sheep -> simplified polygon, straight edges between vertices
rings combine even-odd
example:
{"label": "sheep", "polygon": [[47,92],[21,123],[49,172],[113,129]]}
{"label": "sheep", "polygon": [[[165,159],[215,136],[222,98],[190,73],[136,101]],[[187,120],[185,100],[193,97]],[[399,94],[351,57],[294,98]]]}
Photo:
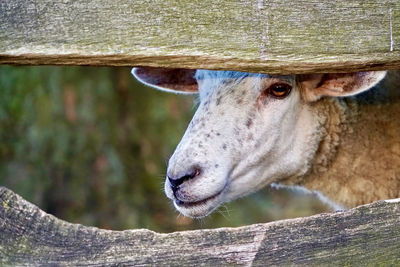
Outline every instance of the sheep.
{"label": "sheep", "polygon": [[169,161],[164,191],[179,212],[190,217],[205,217],[222,204],[243,196],[268,185],[303,188],[318,193],[322,199],[327,198],[335,208],[348,208],[378,200],[400,197],[400,91],[398,87],[400,76],[398,71],[376,71],[334,74],[274,75],[228,71],[170,69],[142,67],[132,69],[133,75],[144,84],[166,91],[180,93],[199,93],[199,106],[182,139]]}

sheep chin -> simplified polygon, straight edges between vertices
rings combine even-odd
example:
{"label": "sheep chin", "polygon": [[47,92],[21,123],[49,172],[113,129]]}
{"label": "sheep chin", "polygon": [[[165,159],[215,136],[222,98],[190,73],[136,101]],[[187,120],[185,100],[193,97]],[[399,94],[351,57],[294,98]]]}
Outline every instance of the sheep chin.
{"label": "sheep chin", "polygon": [[178,200],[175,199],[173,202],[176,209],[185,216],[193,218],[202,218],[207,216],[220,206],[224,201],[223,200],[223,191],[222,191],[214,195],[203,200],[198,201],[194,202],[182,202]]}

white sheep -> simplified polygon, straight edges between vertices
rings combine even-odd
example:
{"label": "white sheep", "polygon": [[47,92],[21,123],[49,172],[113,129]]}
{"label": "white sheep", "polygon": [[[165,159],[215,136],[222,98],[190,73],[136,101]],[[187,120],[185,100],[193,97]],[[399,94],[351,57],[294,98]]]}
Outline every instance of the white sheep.
{"label": "white sheep", "polygon": [[206,216],[220,205],[271,184],[282,184],[286,186],[301,186],[313,191],[318,191],[338,205],[346,208],[382,199],[400,197],[400,78],[398,72],[375,71],[342,74],[272,75],[224,71],[141,68],[134,68],[133,75],[142,82],[162,90],[193,93],[199,92],[200,104],[181,141],[169,162],[165,187],[166,195],[173,200],[176,208],[186,216],[195,217]]}

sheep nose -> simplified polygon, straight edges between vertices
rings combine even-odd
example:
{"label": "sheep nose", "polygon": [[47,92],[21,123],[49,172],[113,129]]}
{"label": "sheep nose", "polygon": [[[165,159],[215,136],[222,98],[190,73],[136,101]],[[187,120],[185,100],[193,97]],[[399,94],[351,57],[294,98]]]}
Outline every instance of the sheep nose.
{"label": "sheep nose", "polygon": [[200,169],[198,168],[191,168],[193,169],[186,174],[180,177],[175,177],[168,175],[167,174],[168,181],[169,179],[170,186],[174,193],[176,192],[176,191],[182,183],[186,181],[194,178],[200,174]]}

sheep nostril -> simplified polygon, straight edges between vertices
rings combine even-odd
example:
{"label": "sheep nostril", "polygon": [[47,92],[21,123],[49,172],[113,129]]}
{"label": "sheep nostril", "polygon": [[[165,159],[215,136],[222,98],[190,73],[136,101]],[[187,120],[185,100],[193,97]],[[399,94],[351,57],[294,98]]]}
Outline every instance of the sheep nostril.
{"label": "sheep nostril", "polygon": [[170,184],[171,189],[172,189],[174,193],[182,183],[186,181],[194,178],[200,174],[200,169],[198,168],[192,168],[194,169],[187,174],[186,174],[178,178],[172,177],[174,176],[167,175],[168,180]]}

